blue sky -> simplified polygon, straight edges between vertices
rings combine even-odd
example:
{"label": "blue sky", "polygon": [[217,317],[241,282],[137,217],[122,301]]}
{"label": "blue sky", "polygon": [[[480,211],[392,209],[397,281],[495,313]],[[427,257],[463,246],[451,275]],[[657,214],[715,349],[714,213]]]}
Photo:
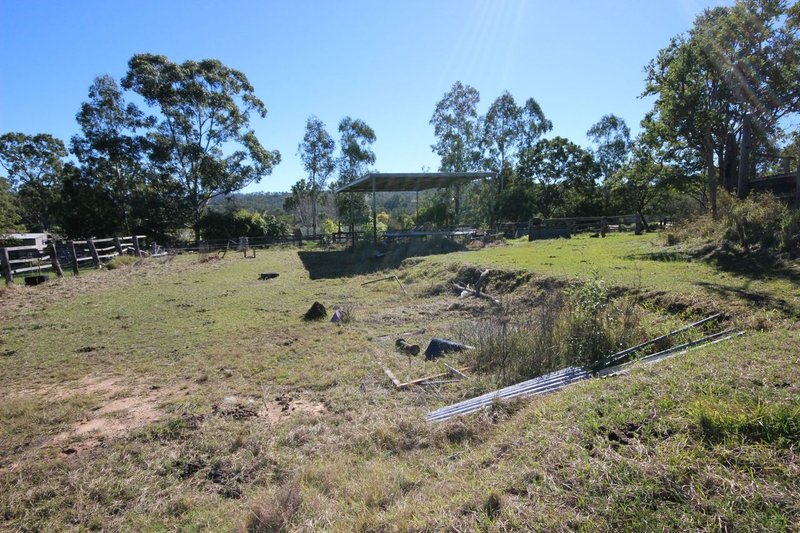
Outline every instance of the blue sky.
{"label": "blue sky", "polygon": [[321,117],[334,137],[338,120],[347,115],[364,120],[376,130],[376,169],[385,172],[410,172],[438,168],[438,159],[429,149],[434,140],[429,121],[436,103],[457,79],[473,86],[481,93],[480,113],[506,89],[520,102],[534,96],[554,125],[553,135],[561,135],[587,146],[585,131],[603,115],[611,112],[623,117],[634,130],[652,102],[637,98],[643,89],[643,68],[672,37],[689,29],[697,13],[719,1],[682,0],[574,1],[503,0],[303,1],[177,1],[0,0],[0,132],[50,133],[66,141],[79,130],[74,118],[93,78],[106,73],[121,79],[132,54],[146,52],[162,54],[177,62],[214,57],[246,74],[270,113],[252,124],[265,147],[282,151],[283,161],[270,176],[246,190],[285,191],[304,174],[296,152],[308,115]]}

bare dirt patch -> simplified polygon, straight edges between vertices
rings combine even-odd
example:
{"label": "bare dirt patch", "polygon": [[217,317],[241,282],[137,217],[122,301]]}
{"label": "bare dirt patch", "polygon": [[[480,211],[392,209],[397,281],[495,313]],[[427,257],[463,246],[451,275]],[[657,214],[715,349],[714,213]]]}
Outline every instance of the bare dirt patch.
{"label": "bare dirt patch", "polygon": [[[162,390],[136,391],[122,385],[118,378],[100,378],[91,376],[81,380],[82,385],[81,392],[93,395],[101,395],[103,399],[98,407],[90,411],[84,419],[77,422],[68,429],[56,435],[41,447],[60,447],[64,453],[69,454],[87,450],[102,445],[105,441],[124,437],[132,431],[162,418],[164,412],[159,406],[170,393]],[[71,392],[64,389],[54,391],[54,398],[64,398]],[[70,389],[73,394],[76,389]]]}
{"label": "bare dirt patch", "polygon": [[252,398],[244,398],[236,396],[226,396],[214,409],[214,413],[223,417],[236,419],[259,418],[273,424],[281,422],[292,416],[301,414],[312,415],[318,415],[324,413],[326,409],[324,404],[306,399],[299,398],[292,394],[281,394],[273,397],[256,399]]}

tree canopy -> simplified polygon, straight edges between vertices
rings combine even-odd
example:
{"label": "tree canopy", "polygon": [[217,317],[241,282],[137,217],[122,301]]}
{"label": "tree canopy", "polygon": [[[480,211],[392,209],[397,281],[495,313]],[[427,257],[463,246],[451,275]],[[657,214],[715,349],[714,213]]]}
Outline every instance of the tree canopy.
{"label": "tree canopy", "polygon": [[280,161],[280,153],[263,148],[250,126],[250,113],[265,118],[267,113],[264,103],[258,98],[244,73],[226,66],[218,60],[186,61],[180,64],[173,63],[164,56],[151,54],[137,54],[130,59],[128,72],[121,84],[141,96],[158,114],[156,127],[148,133],[153,146],[152,159],[161,172],[178,180],[182,188],[184,201],[189,205],[196,240],[200,238],[199,220],[210,199],[238,190],[267,176]]}

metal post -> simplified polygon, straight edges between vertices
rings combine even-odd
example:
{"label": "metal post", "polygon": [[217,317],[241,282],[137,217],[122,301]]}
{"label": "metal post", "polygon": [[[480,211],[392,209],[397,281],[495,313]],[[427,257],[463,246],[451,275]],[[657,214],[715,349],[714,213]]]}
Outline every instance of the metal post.
{"label": "metal post", "polygon": [[373,222],[373,232],[374,244],[377,245],[377,223],[376,200],[376,188],[375,177],[373,174],[372,178],[372,200]]}
{"label": "metal post", "polygon": [[415,224],[418,224],[417,219],[418,221],[419,213],[419,190],[417,190],[416,193],[416,202],[415,207],[416,205],[416,211]]}

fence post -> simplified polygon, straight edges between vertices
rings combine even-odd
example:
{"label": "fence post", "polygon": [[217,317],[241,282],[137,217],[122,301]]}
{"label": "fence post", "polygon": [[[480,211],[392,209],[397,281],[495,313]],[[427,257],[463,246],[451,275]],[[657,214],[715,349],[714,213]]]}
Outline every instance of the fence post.
{"label": "fence post", "polygon": [[68,241],[68,250],[71,256],[72,271],[74,275],[79,275],[79,264],[77,258],[76,250],[75,248],[74,241]]}
{"label": "fence post", "polygon": [[603,239],[605,237],[608,230],[608,222],[607,217],[603,216],[602,218],[601,216],[600,229],[600,234]]}
{"label": "fence post", "polygon": [[64,274],[59,261],[58,256],[57,250],[55,242],[52,242],[50,246],[51,250],[50,257],[52,265],[58,277],[62,278]]}
{"label": "fence post", "polygon": [[99,269],[101,266],[100,260],[94,241],[95,240],[91,238],[86,240],[89,247],[93,260],[95,267]]}
{"label": "fence post", "polygon": [[121,244],[119,237],[115,236],[113,239],[113,241],[116,251],[117,255],[122,256],[123,252]]}
{"label": "fence post", "polygon": [[134,235],[133,235],[132,239],[134,251],[136,256],[140,259],[142,257],[142,253],[139,244],[138,240],[138,236]]}
{"label": "fence post", "polygon": [[2,266],[3,276],[5,279],[6,285],[14,284],[13,277],[11,270],[9,257],[8,252],[6,248],[0,248],[0,259],[2,262]]}
{"label": "fence post", "polygon": [[642,221],[641,217],[639,213],[635,213],[635,235],[641,235],[643,232]]}

